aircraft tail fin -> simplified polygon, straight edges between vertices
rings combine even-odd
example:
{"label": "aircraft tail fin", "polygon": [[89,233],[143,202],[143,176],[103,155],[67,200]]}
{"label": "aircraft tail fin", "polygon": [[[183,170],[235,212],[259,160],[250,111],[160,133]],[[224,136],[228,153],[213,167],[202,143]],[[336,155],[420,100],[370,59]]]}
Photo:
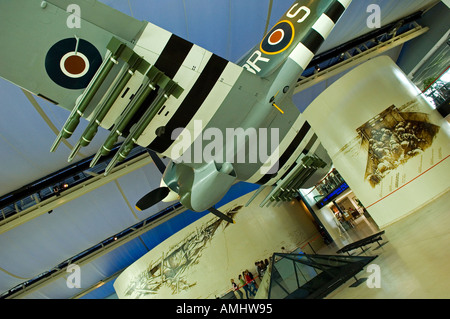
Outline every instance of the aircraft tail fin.
{"label": "aircraft tail fin", "polygon": [[295,2],[289,9],[266,35],[258,45],[241,59],[238,63],[250,72],[258,75],[261,77],[266,77],[270,75],[282,65],[289,57],[302,67],[304,71],[339,19],[353,0],[317,0],[313,1],[301,0]]}

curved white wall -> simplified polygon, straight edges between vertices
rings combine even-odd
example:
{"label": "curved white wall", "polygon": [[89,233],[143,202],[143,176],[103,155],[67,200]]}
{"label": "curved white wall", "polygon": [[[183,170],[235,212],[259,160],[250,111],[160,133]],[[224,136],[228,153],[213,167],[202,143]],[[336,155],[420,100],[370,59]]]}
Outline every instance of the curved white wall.
{"label": "curved white wall", "polygon": [[[214,298],[221,295],[231,287],[230,281],[231,277],[237,282],[238,276],[243,270],[247,269],[255,274],[255,261],[271,257],[274,252],[280,252],[282,246],[289,250],[295,249],[318,235],[316,228],[300,203],[296,201],[289,202],[278,207],[260,208],[259,203],[267,195],[267,191],[263,191],[248,207],[242,207],[234,217],[237,224],[227,225],[223,222],[218,225],[215,215],[209,214],[175,234],[138,260],[124,271],[113,284],[119,298]],[[237,207],[248,200],[253,192],[222,207],[220,211],[226,211]],[[315,242],[321,243],[321,238]]]}
{"label": "curved white wall", "polygon": [[[307,109],[304,114],[331,157],[336,168],[367,209],[380,228],[387,226],[419,208],[434,198],[449,190],[450,182],[450,125],[425,99],[414,85],[389,57],[383,56],[371,60],[356,68],[337,81],[320,95]],[[374,140],[386,138],[385,144]],[[413,148],[407,148],[408,143],[417,145]],[[386,132],[386,137],[376,134]],[[370,176],[378,176],[371,181]],[[392,141],[390,148],[385,146]]]}

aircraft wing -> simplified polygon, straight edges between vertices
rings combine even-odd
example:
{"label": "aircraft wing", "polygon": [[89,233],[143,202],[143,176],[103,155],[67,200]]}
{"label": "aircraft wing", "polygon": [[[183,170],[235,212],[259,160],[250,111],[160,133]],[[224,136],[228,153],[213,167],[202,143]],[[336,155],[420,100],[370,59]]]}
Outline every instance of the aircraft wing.
{"label": "aircraft wing", "polygon": [[150,148],[162,154],[169,148],[175,138],[172,133],[178,127],[192,130],[194,117],[208,123],[231,91],[236,101],[242,101],[250,107],[254,104],[255,94],[263,80],[256,75],[245,72],[243,68],[222,58],[151,23],[139,21],[97,1],[78,0],[71,3],[61,0],[38,1],[18,0],[0,2],[0,22],[2,43],[9,43],[8,48],[2,55],[5,61],[0,70],[0,76],[17,85],[72,112],[52,147],[52,151],[56,149],[62,139],[72,136],[82,116],[91,122],[74,148],[69,160],[73,158],[80,148],[90,143],[100,126],[112,132],[97,154],[92,165],[101,157],[108,154],[120,137],[128,138],[116,161],[124,160],[135,144]]}
{"label": "aircraft wing", "polygon": [[[312,174],[329,165],[331,159],[316,156],[320,143],[311,128],[291,100],[295,83],[352,0],[298,0],[238,66],[180,37],[149,22],[138,21],[94,0],[75,0],[70,2],[59,0],[6,0],[0,2],[0,40],[8,46],[2,53],[1,76],[17,85],[70,111],[70,114],[50,150],[55,151],[62,139],[70,139],[82,117],[90,121],[69,156],[70,162],[80,149],[91,142],[100,126],[111,132],[94,157],[91,166],[95,165],[100,158],[109,154],[120,139],[125,139],[105,170],[105,175],[119,162],[125,159],[136,144],[171,158],[173,162],[194,150],[194,157],[214,148],[216,144],[198,147],[197,141],[204,139],[203,132],[210,128],[208,134],[220,132],[227,140],[218,142],[223,154],[215,154],[214,160],[202,158],[172,165],[167,175],[162,178],[173,186],[162,186],[179,195],[184,206],[197,211],[208,209],[226,193],[236,179],[264,185],[275,185],[266,201],[289,198],[289,191],[311,179]],[[263,153],[258,161],[249,160],[257,144],[267,151],[271,148],[273,135],[281,141],[265,162]],[[183,133],[189,135],[188,148],[176,153],[180,144],[177,138]],[[231,135],[232,147],[228,147],[227,128],[239,128]],[[246,134],[252,129],[258,129],[258,143]],[[278,170],[275,175],[260,169],[263,165]],[[149,196],[161,200],[166,191]],[[239,161],[240,155],[245,155],[248,163]],[[241,143],[234,143],[234,137],[240,139]]]}
{"label": "aircraft wing", "polygon": [[[2,57],[3,61],[0,65],[0,76],[11,82],[68,110],[73,109],[76,100],[86,87],[101,64],[107,52],[107,45],[110,40],[114,36],[129,44],[138,38],[146,24],[98,2],[84,0],[76,1],[76,7],[70,2],[62,0],[41,1],[37,0],[9,0],[0,2],[0,39],[3,44]],[[75,51],[79,54],[65,55]],[[79,59],[70,57],[75,55],[79,55]],[[61,64],[64,70],[60,70]]]}

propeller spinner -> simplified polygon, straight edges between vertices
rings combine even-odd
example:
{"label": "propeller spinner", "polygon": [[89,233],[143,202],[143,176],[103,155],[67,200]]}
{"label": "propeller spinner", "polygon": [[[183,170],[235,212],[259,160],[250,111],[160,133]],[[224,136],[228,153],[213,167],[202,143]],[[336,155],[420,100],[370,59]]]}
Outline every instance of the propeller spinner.
{"label": "propeller spinner", "polygon": [[[151,207],[159,202],[164,200],[168,201],[175,200],[174,196],[169,196],[170,193],[176,193],[165,185],[164,181],[161,182],[161,187],[155,189],[151,191],[142,197],[136,204],[136,209],[142,211]],[[162,174],[165,172],[166,167],[162,160],[161,160],[153,150],[147,149],[148,152],[157,167]],[[211,207],[207,210],[212,213],[221,219],[229,223],[235,223],[235,221],[230,217],[221,212],[213,207]]]}

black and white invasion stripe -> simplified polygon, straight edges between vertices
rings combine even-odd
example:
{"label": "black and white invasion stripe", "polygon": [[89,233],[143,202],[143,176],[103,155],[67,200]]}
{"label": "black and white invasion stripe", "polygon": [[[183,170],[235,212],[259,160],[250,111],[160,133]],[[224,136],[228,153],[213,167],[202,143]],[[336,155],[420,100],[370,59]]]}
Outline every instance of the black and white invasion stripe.
{"label": "black and white invasion stripe", "polygon": [[337,22],[351,2],[351,0],[335,0],[322,14],[316,21],[309,32],[307,34],[298,44],[289,57],[294,61],[304,70],[306,69],[309,63],[317,52],[322,44],[331,32]]}
{"label": "black and white invasion stripe", "polygon": [[279,168],[276,174],[265,174],[254,183],[264,185],[271,185],[277,181],[284,178],[290,171],[296,167],[295,162],[301,154],[310,155],[319,147],[320,143],[317,136],[313,131],[309,123],[304,121],[300,129],[284,151],[279,154],[279,161],[274,165]]}
{"label": "black and white invasion stripe", "polygon": [[[204,126],[208,123],[223,100],[227,95],[242,72],[242,68],[194,44],[150,23],[136,44],[135,51],[141,55],[149,62],[181,86],[184,90],[179,98],[170,97],[162,108],[137,140],[137,144],[151,149],[166,156],[170,156],[171,147],[176,139],[171,133],[180,128],[190,130],[194,118],[202,119]],[[156,92],[152,92],[149,96],[125,130],[125,134],[143,114],[156,96]],[[111,120],[117,117],[125,106],[114,108],[110,115]]]}
{"label": "black and white invasion stripe", "polygon": [[202,105],[221,75],[228,63],[225,59],[213,54],[195,83],[176,111],[165,126],[164,134],[155,138],[155,139],[148,147],[156,152],[163,153],[170,147],[177,136],[172,136],[172,132],[178,128],[185,128]]}
{"label": "black and white invasion stripe", "polygon": [[[288,57],[305,70],[312,59],[332,30],[339,19],[351,3],[351,0],[335,0],[330,5],[319,17],[315,22],[310,30],[291,53]],[[280,157],[278,163],[279,171],[275,174],[265,174],[255,183],[263,185],[270,185],[287,176],[291,170],[295,169],[295,162],[301,154],[313,154],[320,144],[316,134],[312,130],[308,122],[305,122],[291,142],[284,150],[280,150]]]}

